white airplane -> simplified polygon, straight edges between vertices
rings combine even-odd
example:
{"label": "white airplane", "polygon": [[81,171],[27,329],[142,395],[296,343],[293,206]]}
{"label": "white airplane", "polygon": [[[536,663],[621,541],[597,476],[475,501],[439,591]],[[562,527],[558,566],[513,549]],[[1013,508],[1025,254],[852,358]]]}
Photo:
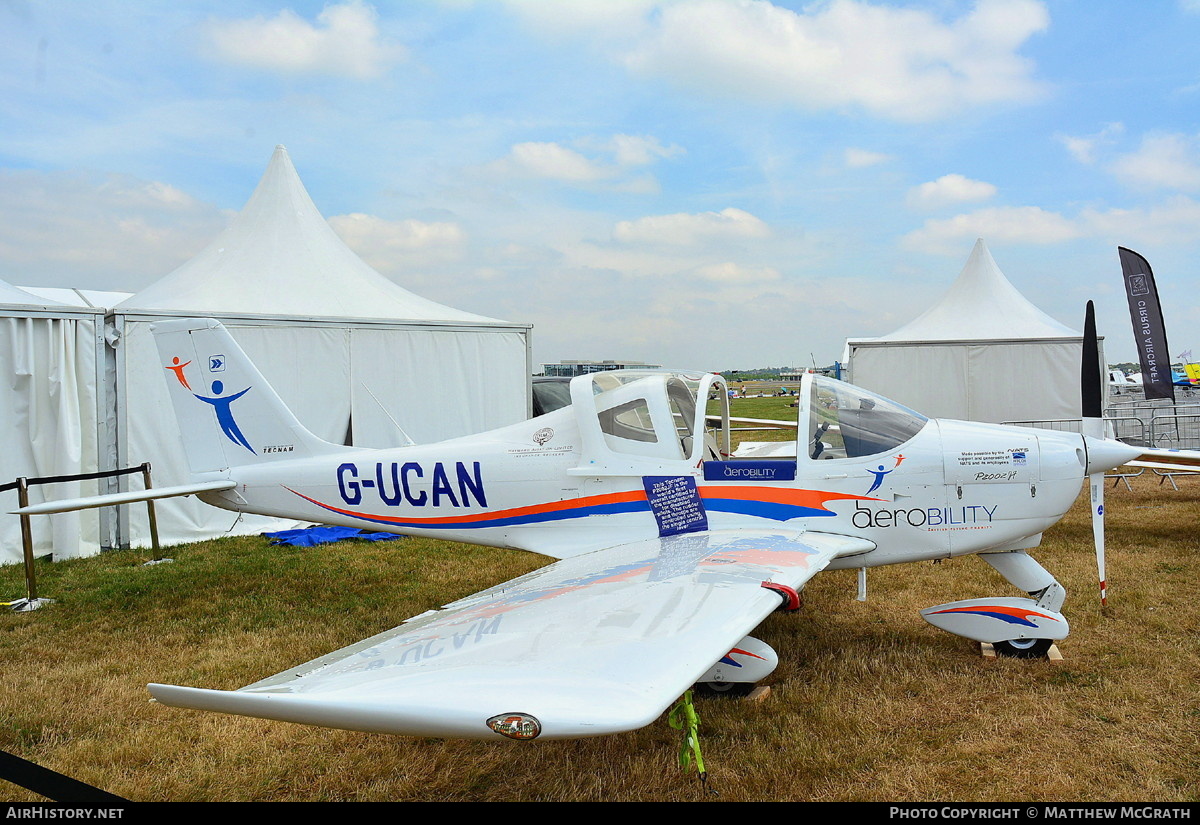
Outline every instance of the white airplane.
{"label": "white airplane", "polygon": [[[728,391],[720,375],[679,371],[609,371],[573,379],[570,406],[508,427],[434,444],[375,450],[325,443],[303,428],[220,324],[209,319],[161,322],[153,328],[194,481],[170,493],[198,492],[211,505],[237,511],[529,550],[561,561],[403,623],[372,638],[234,691],[151,684],[152,698],[169,705],[347,729],[430,737],[546,739],[603,735],[648,726],[696,682],[721,690],[744,689],[769,675],[778,659],[769,646],[747,635],[774,610],[797,608],[799,590],[818,572],[978,554],[1028,597],[973,599],[930,607],[922,615],[940,628],[1017,656],[1039,656],[1068,633],[1062,585],[1027,553],[1076,500],[1083,477],[1120,465],[1139,451],[1100,437],[926,418],[880,396],[819,375],[805,375],[799,397],[798,458],[757,460],[730,458]],[[707,430],[704,399],[725,399],[722,429]]]}

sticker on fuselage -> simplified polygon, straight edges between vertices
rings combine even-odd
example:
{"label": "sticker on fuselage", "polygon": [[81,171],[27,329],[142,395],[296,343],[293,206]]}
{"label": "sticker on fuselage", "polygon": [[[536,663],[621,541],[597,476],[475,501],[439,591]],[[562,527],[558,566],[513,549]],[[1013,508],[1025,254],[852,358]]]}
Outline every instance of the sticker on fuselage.
{"label": "sticker on fuselage", "polygon": [[696,484],[696,478],[689,476],[659,477],[645,476],[643,482],[648,502],[658,524],[660,537],[708,530],[707,514]]}

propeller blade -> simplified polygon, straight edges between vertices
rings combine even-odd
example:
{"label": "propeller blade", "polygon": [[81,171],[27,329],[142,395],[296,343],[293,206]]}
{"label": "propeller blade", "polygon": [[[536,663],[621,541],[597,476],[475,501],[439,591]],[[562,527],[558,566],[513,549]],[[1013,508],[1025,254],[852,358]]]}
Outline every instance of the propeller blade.
{"label": "propeller blade", "polygon": [[1102,366],[1100,362],[1098,342],[1096,330],[1094,303],[1088,300],[1086,309],[1081,366],[1081,396],[1082,418],[1087,419],[1102,419],[1103,403]]}
{"label": "propeller blade", "polygon": [[1102,606],[1107,606],[1107,588],[1105,562],[1104,512],[1104,473],[1090,475],[1090,497],[1092,516],[1092,524],[1096,555],[1100,594]]}
{"label": "propeller blade", "polygon": [[[1086,308],[1081,365],[1081,384],[1082,432],[1084,436],[1099,439],[1104,438],[1102,373],[1096,329],[1094,303],[1088,300]],[[1102,607],[1107,605],[1104,526],[1104,470],[1089,476],[1091,513]],[[1088,441],[1085,437],[1085,450]]]}

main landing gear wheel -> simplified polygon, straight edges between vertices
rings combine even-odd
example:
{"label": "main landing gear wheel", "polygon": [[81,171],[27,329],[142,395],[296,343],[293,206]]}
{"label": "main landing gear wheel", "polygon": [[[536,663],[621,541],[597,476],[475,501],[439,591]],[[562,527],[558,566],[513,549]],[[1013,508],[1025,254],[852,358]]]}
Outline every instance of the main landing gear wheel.
{"label": "main landing gear wheel", "polygon": [[1053,643],[1052,639],[1035,638],[1000,641],[993,643],[993,647],[998,656],[1002,656],[1028,659],[1045,657]]}
{"label": "main landing gear wheel", "polygon": [[694,689],[698,695],[732,698],[741,698],[749,695],[755,687],[755,683],[743,682],[699,682],[694,685]]}

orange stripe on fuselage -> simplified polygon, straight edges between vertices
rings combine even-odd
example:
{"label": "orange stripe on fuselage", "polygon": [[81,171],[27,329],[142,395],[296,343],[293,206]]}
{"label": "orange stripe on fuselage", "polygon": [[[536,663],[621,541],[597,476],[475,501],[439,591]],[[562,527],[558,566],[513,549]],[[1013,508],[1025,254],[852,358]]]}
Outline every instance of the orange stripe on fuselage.
{"label": "orange stripe on fuselage", "polygon": [[781,487],[774,487],[730,485],[731,486],[703,486],[699,488],[700,498],[750,500],[799,506],[821,509],[828,500],[865,500],[878,501],[875,497],[816,490]]}
{"label": "orange stripe on fuselage", "polygon": [[[394,514],[366,513],[323,503],[295,490],[284,487],[298,496],[327,509],[347,516],[386,521],[402,520],[409,525],[465,524],[580,509],[603,505],[647,500],[644,488],[564,500],[501,510],[427,518],[407,516],[398,517]],[[880,500],[873,497],[816,490],[775,487],[734,485],[698,486],[698,493],[702,499],[725,499],[757,501],[819,509],[823,509],[826,502],[833,500]]]}
{"label": "orange stripe on fuselage", "polygon": [[[564,500],[536,505],[479,513],[430,518],[403,517],[403,522],[411,524],[434,525],[448,523],[465,523],[509,518],[575,509],[600,505],[645,500],[647,495],[643,489]],[[354,517],[381,519],[398,519],[394,514],[365,513],[324,504],[308,496],[285,487],[300,497],[333,511]]]}

